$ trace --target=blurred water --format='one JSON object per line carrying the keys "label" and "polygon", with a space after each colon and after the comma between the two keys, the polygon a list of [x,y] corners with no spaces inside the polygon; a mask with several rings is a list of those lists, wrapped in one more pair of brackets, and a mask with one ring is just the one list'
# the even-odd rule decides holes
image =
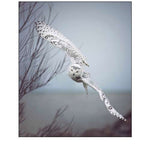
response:
{"label": "blurred water", "polygon": [[[25,111],[24,109],[26,119],[21,126],[21,130],[23,130],[29,133],[35,133],[39,130],[38,129],[43,127],[51,122],[57,110],[61,107],[68,106],[68,108],[65,112],[62,118],[60,118],[60,123],[63,122],[69,122],[74,116],[74,121],[73,130],[74,132],[79,131],[77,132],[81,133],[87,129],[94,128],[103,128],[109,125],[112,125],[115,121],[119,120],[117,118],[109,114],[102,101],[101,102],[97,93],[89,93],[89,95],[85,95],[85,93],[75,93],[71,94],[61,93],[62,94],[35,93],[33,92],[23,97],[22,102],[25,102]],[[124,115],[129,111],[131,110],[131,93],[108,93],[106,94],[110,100],[111,104],[123,115]]]}

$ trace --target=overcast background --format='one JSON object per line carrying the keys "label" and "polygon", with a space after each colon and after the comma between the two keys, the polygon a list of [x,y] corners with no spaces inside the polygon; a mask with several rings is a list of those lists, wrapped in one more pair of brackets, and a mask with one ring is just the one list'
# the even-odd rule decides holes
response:
{"label": "overcast background", "polygon": [[[53,2],[52,17],[58,14],[52,25],[57,30],[62,33],[76,45],[87,59],[87,61],[90,67],[86,69],[90,73],[93,80],[100,88],[104,90],[115,108],[124,115],[131,110],[131,2]],[[75,130],[82,132],[86,129],[93,128],[100,128],[113,123],[118,119],[111,116],[107,111],[105,107],[99,99],[97,93],[93,90],[89,88],[90,94],[87,96],[81,84],[75,82],[70,79],[66,71],[58,75],[45,86],[30,93],[23,97],[22,101],[26,103],[26,119],[23,124],[22,128],[27,131],[34,132],[45,125],[47,125],[56,112],[57,109],[68,104],[69,108],[64,116],[64,120],[70,120],[75,115]],[[64,56],[64,52],[60,50],[56,59],[58,59]],[[46,16],[47,11],[46,7],[42,9]]]}
{"label": "overcast background", "polygon": [[[74,43],[81,50],[82,54],[86,57],[88,62],[90,66],[87,71],[90,72],[93,79],[102,89],[110,91],[131,91],[131,2],[124,2],[113,3],[109,2],[77,2],[54,2],[53,5],[53,11],[52,16],[58,13],[58,15],[52,25],[55,28],[62,33]],[[67,71],[57,76],[44,88],[39,90],[48,90],[49,92],[62,91],[66,92],[71,91],[71,92],[82,91],[83,89],[81,85],[72,81],[72,80],[67,77]],[[63,50],[58,54],[62,57]]]}

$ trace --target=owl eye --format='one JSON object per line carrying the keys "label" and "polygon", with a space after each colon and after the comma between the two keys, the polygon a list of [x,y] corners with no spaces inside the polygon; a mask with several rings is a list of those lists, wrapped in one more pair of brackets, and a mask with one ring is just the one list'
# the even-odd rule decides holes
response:
{"label": "owl eye", "polygon": [[75,72],[78,73],[78,71]]}
{"label": "owl eye", "polygon": [[73,69],[70,70],[73,71]]}

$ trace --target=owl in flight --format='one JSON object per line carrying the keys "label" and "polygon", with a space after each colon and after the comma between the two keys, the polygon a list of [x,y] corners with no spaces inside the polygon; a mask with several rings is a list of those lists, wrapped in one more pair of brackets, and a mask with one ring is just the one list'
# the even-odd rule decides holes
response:
{"label": "owl in flight", "polygon": [[60,33],[56,30],[45,23],[45,22],[38,21],[34,24],[36,24],[36,29],[40,36],[49,42],[56,47],[64,50],[66,54],[70,57],[71,61],[71,64],[68,69],[68,74],[71,79],[77,82],[82,83],[84,88],[85,88],[87,95],[88,93],[87,87],[89,86],[98,92],[100,98],[104,103],[107,109],[110,113],[118,118],[123,120],[126,121],[126,119],[113,108],[110,103],[104,92],[93,83],[90,77],[90,74],[84,71],[84,67],[87,66],[89,66],[85,58],[79,50],[73,43]]}

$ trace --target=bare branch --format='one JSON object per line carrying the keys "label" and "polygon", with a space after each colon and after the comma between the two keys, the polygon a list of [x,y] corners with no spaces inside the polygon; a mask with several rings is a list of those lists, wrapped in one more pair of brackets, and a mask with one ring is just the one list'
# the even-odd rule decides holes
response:
{"label": "bare branch", "polygon": [[[38,20],[41,18],[47,22],[49,24],[53,22],[58,14],[51,20],[51,16],[52,8],[50,4],[51,3],[29,2],[19,2],[19,124],[20,126],[25,119],[24,116],[24,103],[21,102],[22,97],[26,94],[36,89],[45,85],[50,81],[59,73],[63,70],[63,67],[66,61],[66,57],[65,57],[57,62],[56,62],[55,58],[59,51],[54,52],[51,50],[55,48],[53,48],[49,46],[48,47],[49,43],[42,39],[35,30],[35,27],[34,22]],[[35,136],[52,136],[71,134],[70,130],[71,132],[71,128],[72,120],[70,124],[66,124],[66,126],[61,126],[58,122],[58,120],[63,114],[66,111],[67,107],[58,110],[51,124],[40,130],[39,131]],[[24,132],[20,130],[19,133],[20,136],[31,136],[31,134],[27,134]],[[46,8],[46,6],[49,12],[47,16],[44,15],[42,10]]]}
{"label": "bare branch", "polygon": [[30,5],[29,10],[29,12],[26,19],[21,27],[20,26],[19,32],[21,32],[26,24],[27,24],[28,21],[31,16],[34,9],[37,3],[36,2],[32,5],[34,6]]}
{"label": "bare branch", "polygon": [[63,116],[64,112],[67,110],[68,106],[66,106],[63,108],[58,109],[54,117],[52,122],[48,125],[43,128],[39,129],[39,131],[35,134],[26,134],[23,136],[36,137],[50,137],[59,136],[66,137],[64,136],[70,137],[68,136],[73,136],[72,128],[73,124],[74,117],[73,119],[72,117],[72,120],[68,123],[69,122],[62,124],[59,123],[59,119]]}

